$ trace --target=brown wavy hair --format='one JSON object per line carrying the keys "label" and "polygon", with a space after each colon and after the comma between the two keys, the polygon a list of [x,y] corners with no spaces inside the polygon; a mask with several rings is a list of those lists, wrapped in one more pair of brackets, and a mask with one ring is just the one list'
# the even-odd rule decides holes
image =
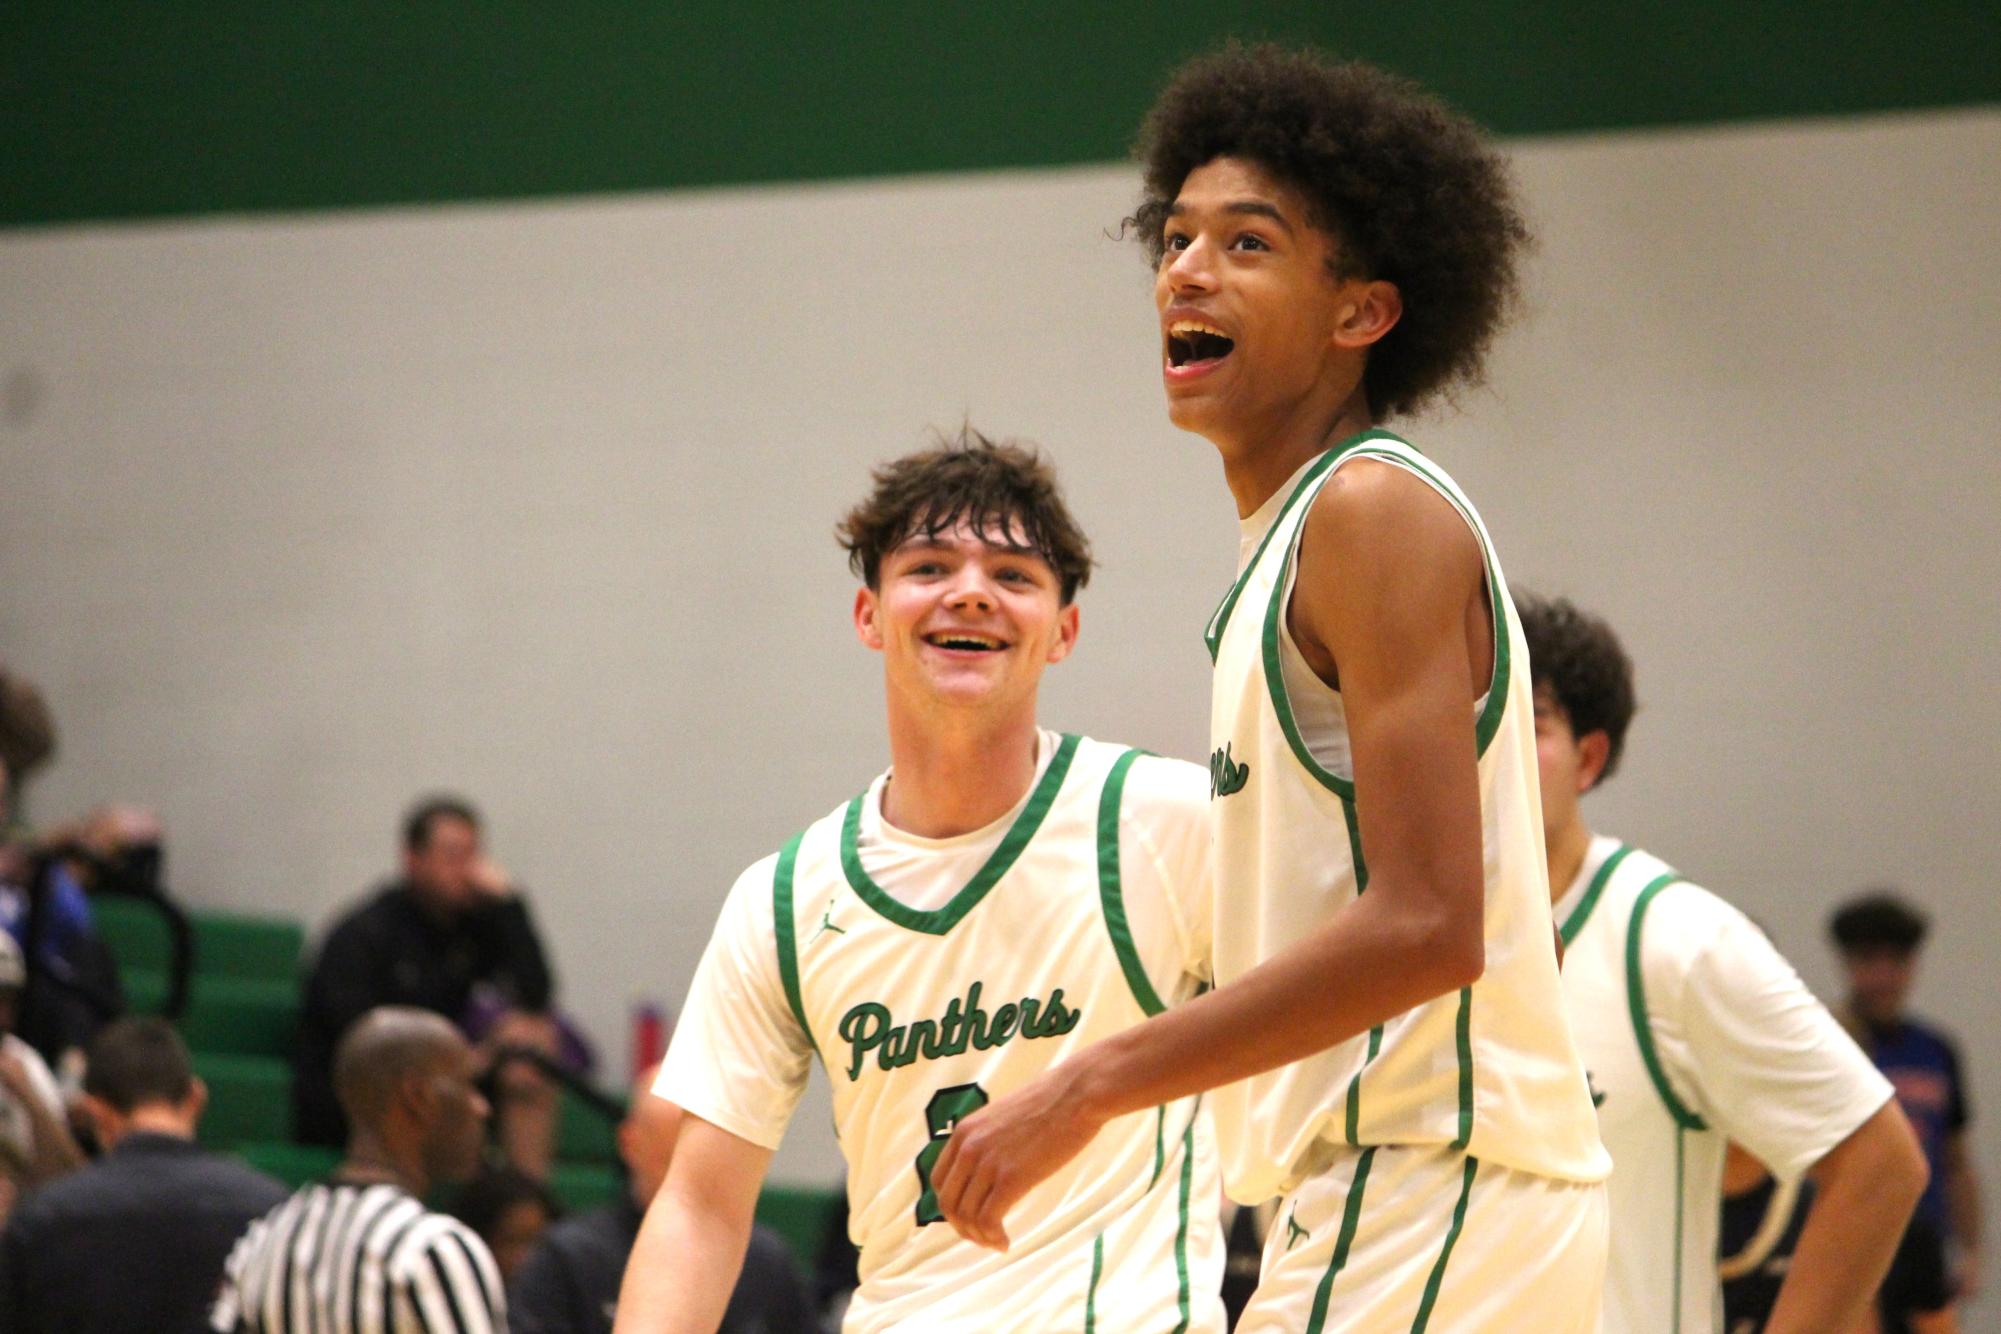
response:
{"label": "brown wavy hair", "polygon": [[1042,558],[1060,580],[1063,604],[1069,604],[1088,580],[1093,563],[1089,543],[1064,504],[1052,467],[1030,446],[1014,441],[994,441],[966,424],[951,438],[940,433],[933,447],[885,463],[873,471],[874,489],[838,523],[835,536],[848,555],[850,567],[871,589],[879,588],[880,564],[886,554],[914,536],[936,537],[962,522]]}

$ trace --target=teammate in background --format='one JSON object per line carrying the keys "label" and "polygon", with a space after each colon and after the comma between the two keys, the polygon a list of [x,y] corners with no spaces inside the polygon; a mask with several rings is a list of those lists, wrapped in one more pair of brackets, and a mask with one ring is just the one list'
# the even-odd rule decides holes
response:
{"label": "teammate in background", "polygon": [[1721,1301],[1716,1265],[1726,1147],[1734,1139],[1783,1181],[1810,1174],[1817,1193],[1766,1329],[1777,1332],[1842,1330],[1866,1312],[1926,1180],[1915,1136],[1883,1079],[1755,924],[1715,895],[1688,882],[1655,856],[1589,829],[1579,799],[1615,772],[1635,705],[1631,663],[1608,624],[1564,602],[1524,598],[1519,609],[1535,683],[1535,726],[1550,884],[1564,950],[1563,999],[1589,1073],[1604,1141],[1613,1156],[1611,1248],[1603,1329],[1618,1334],[1674,1329],[1690,1334],[1720,1329]]}
{"label": "teammate in background", "polygon": [[1223,1330],[1214,1153],[1193,1096],[1136,1106],[1027,1201],[1034,1220],[1007,1256],[964,1243],[943,1220],[932,1192],[933,1163],[958,1118],[1086,1046],[1198,991],[1209,952],[1207,777],[1198,767],[1039,728],[1036,697],[1044,670],[1073,651],[1090,555],[1048,468],[1029,452],[966,432],[956,441],[888,463],[839,531],[862,586],[852,606],[856,635],[884,659],[891,770],[743,874],[729,894],[654,1091],[688,1111],[667,1176],[643,1226],[619,1304],[617,1331],[715,1331],[742,1258],[758,1189],[817,1054],[829,1073],[861,1280],[844,1318],[846,1331]]}
{"label": "teammate in background", "polygon": [[1967,1133],[1971,1117],[1957,1045],[1947,1033],[1907,1012],[1909,997],[1929,923],[1924,916],[1891,890],[1873,890],[1848,901],[1831,917],[1829,930],[1839,950],[1849,989],[1839,1017],[1895,1088],[1899,1100],[1917,1130],[1933,1175],[1916,1213],[1948,1247],[1957,1299],[1970,1303],[1981,1291],[1982,1217],[1979,1186]]}
{"label": "teammate in background", "polygon": [[1540,837],[1530,692],[1507,586],[1480,519],[1443,471],[1377,425],[1473,380],[1514,289],[1515,253],[1525,237],[1502,160],[1471,125],[1407,83],[1366,66],[1265,47],[1228,49],[1182,69],[1152,111],[1144,132],[1145,195],[1133,222],[1157,264],[1156,297],[1170,417],[1216,445],[1242,522],[1241,574],[1212,618],[1216,991],[1097,1047],[959,1126],[940,1175],[940,1202],[968,1237],[1001,1247],[1035,1227],[1034,1185],[1133,1110],[1210,1089],[1228,1192],[1242,1204],[1283,1196],[1242,1330],[1585,1330],[1596,1324],[1606,1242],[1605,1155],[1561,1004]]}

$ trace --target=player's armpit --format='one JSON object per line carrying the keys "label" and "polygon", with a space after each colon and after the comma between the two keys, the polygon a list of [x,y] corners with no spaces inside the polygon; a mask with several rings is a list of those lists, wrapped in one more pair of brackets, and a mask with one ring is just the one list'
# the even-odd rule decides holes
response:
{"label": "player's armpit", "polygon": [[613,1334],[716,1334],[741,1268],[754,1220],[755,1205],[773,1153],[690,1113],[683,1121],[666,1178],[649,1207],[624,1275]]}

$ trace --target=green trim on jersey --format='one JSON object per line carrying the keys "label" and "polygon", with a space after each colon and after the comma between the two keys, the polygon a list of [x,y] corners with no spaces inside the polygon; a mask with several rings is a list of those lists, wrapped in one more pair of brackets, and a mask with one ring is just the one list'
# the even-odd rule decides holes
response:
{"label": "green trim on jersey", "polygon": [[1676,1152],[1673,1283],[1674,1299],[1671,1320],[1670,1334],[1680,1334],[1682,1313],[1685,1192],[1685,1144],[1688,1128],[1678,1125],[1675,1138]]}
{"label": "green trim on jersey", "polygon": [[1648,908],[1661,891],[1683,879],[1676,872],[1668,871],[1653,880],[1641,891],[1634,904],[1628,926],[1625,956],[1628,1007],[1634,1033],[1646,1069],[1668,1112],[1680,1129],[1697,1131],[1709,1129],[1703,1119],[1683,1104],[1668,1081],[1653,1040],[1646,1007],[1641,952],[1643,922]]}
{"label": "green trim on jersey", "polygon": [[1065,734],[1042,779],[1038,782],[1027,803],[988,860],[944,906],[929,911],[913,909],[894,898],[873,881],[862,866],[858,848],[860,821],[866,791],[852,800],[846,809],[840,840],[840,861],[849,885],[868,906],[884,918],[907,929],[933,935],[945,935],[976,906],[1013,865],[1045,819],[1069,769],[1080,741],[1076,735]]}
{"label": "green trim on jersey", "polygon": [[[1345,1100],[1345,1139],[1350,1146],[1359,1146],[1360,1088],[1362,1074],[1379,1054],[1384,1034],[1384,1025],[1378,1024],[1370,1028],[1364,1066],[1351,1077]],[[1361,844],[1359,825],[1352,797],[1341,797],[1341,803],[1350,847],[1351,861],[1355,868],[1358,895],[1367,889],[1368,871]]]}
{"label": "green trim on jersey", "polygon": [[1204,633],[1204,642],[1213,665],[1217,655],[1221,638],[1246,583],[1269,543],[1294,505],[1316,479],[1348,450],[1375,438],[1401,439],[1388,431],[1372,428],[1352,436],[1327,450],[1308,472],[1285,502],[1262,538],[1256,551],[1240,573],[1211,617]]}
{"label": "green trim on jersey", "polygon": [[818,1050],[805,1011],[799,978],[793,898],[796,860],[804,835],[803,831],[787,841],[778,855],[773,881],[774,934],[781,978],[790,1008],[810,1043]]}
{"label": "green trim on jersey", "polygon": [[1617,867],[1634,850],[1630,845],[1620,844],[1594,875],[1581,899],[1558,929],[1563,947],[1568,948],[1583,928],[1598,902]]}
{"label": "green trim on jersey", "polygon": [[1166,1104],[1159,1104],[1156,1109],[1156,1140],[1154,1165],[1148,1181],[1147,1190],[1151,1191],[1158,1181],[1164,1166],[1165,1149],[1164,1144],[1164,1123]]}
{"label": "green trim on jersey", "polygon": [[1433,1310],[1451,1254],[1462,1229],[1479,1160],[1468,1155],[1463,1171],[1462,1189],[1454,1210],[1452,1221],[1439,1255],[1425,1286],[1420,1307],[1409,1334],[1424,1334]]}
{"label": "green trim on jersey", "polygon": [[1085,1334],[1095,1334],[1096,1326],[1095,1298],[1103,1267],[1103,1234],[1099,1233],[1094,1239],[1090,1279],[1087,1291],[1084,1325]]}
{"label": "green trim on jersey", "polygon": [[1346,1263],[1357,1228],[1368,1175],[1377,1149],[1371,1145],[1361,1153],[1356,1165],[1355,1174],[1347,1195],[1340,1229],[1329,1265],[1317,1287],[1305,1334],[1322,1334],[1325,1325],[1332,1284]]}
{"label": "green trim on jersey", "polygon": [[1182,1140],[1183,1159],[1178,1188],[1178,1219],[1174,1250],[1178,1282],[1178,1305],[1179,1321],[1171,1334],[1186,1334],[1191,1322],[1191,1286],[1187,1252],[1193,1165],[1193,1136],[1200,1109],[1200,1099],[1198,1095]]}
{"label": "green trim on jersey", "polygon": [[1139,1007],[1149,1016],[1159,1014],[1166,1008],[1147,975],[1130,930],[1122,893],[1119,823],[1123,788],[1130,765],[1144,752],[1129,749],[1115,761],[1101,791],[1097,829],[1099,886],[1103,919],[1122,971]]}
{"label": "green trim on jersey", "polygon": [[1473,1128],[1474,1087],[1470,1032],[1472,994],[1470,986],[1461,987],[1455,1023],[1455,1040],[1459,1079],[1458,1090],[1458,1133],[1450,1147],[1462,1151],[1469,1145]]}

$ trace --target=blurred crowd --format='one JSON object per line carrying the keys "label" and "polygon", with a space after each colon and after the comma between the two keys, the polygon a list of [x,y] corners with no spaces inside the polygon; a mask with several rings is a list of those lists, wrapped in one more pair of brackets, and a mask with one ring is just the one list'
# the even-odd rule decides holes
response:
{"label": "blurred crowd", "polygon": [[[627,1187],[613,1204],[568,1216],[550,1186],[562,1085],[588,1085],[596,1064],[591,1046],[557,1006],[555,975],[524,891],[487,850],[477,809],[458,796],[425,796],[404,813],[393,872],[336,915],[304,967],[292,1096],[294,1138],[339,1152],[333,1172],[294,1191],[235,1157],[199,1145],[209,1094],[172,1022],[130,1012],[115,955],[98,933],[93,905],[110,895],[169,904],[161,822],[144,808],[107,804],[65,821],[29,822],[23,790],[56,753],[56,721],[39,689],[0,663],[0,1223],[0,1331],[320,1329],[331,1319],[391,1328],[608,1331],[624,1263],[675,1147],[679,1110],[650,1095],[651,1070],[638,1071],[615,1137]],[[1968,1141],[1970,1110],[1959,1052],[1950,1034],[1910,1011],[1929,920],[1895,890],[1876,888],[1840,906],[1828,926],[1847,978],[1838,1016],[1891,1083],[1930,1160],[1931,1180],[1879,1302],[1879,1330],[1942,1334],[1982,1285],[1982,1209]],[[1728,1165],[1720,1262],[1730,1334],[1760,1330],[1812,1202],[1812,1186],[1775,1180],[1741,1151]],[[782,1332],[832,1328],[855,1275],[836,1209],[823,1255],[800,1259],[777,1234],[757,1229],[724,1330]],[[1232,1284],[1254,1281],[1265,1220],[1248,1211],[1232,1221]]]}

